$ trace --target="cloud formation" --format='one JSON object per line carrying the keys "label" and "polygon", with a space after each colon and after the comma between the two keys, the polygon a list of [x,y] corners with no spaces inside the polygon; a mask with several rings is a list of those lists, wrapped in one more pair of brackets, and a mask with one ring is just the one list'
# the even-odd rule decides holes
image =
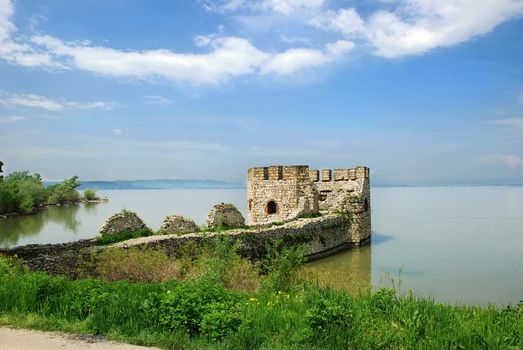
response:
{"label": "cloud formation", "polygon": [[513,131],[523,133],[523,118],[508,118],[504,119],[499,119],[488,122],[491,124],[495,124],[500,125],[507,127]]}
{"label": "cloud formation", "polygon": [[56,100],[33,94],[10,94],[5,97],[0,99],[0,104],[7,106],[18,106],[35,108],[55,112],[67,109],[91,110],[96,109],[109,110],[115,107],[115,103],[102,102],[100,101],[83,103],[74,101],[70,101],[63,99]]}
{"label": "cloud formation", "polygon": [[158,78],[180,83],[203,84],[219,84],[237,77],[252,75],[262,76],[267,74],[288,75],[307,69],[315,68],[343,59],[349,51],[359,48],[366,51],[370,46],[372,54],[387,58],[392,58],[425,53],[436,48],[452,46],[489,32],[500,23],[521,15],[523,11],[523,0],[415,0],[395,1],[388,3],[387,9],[377,10],[363,18],[355,7],[328,8],[329,3],[324,0],[257,0],[253,1],[237,0],[208,1],[203,4],[205,9],[225,14],[240,11],[246,16],[256,16],[261,13],[295,19],[328,34],[312,44],[301,40],[302,47],[292,47],[296,43],[286,42],[290,47],[265,51],[255,46],[250,40],[243,37],[223,34],[223,26],[219,33],[194,36],[195,44],[201,52],[178,52],[168,49],[146,50],[120,50],[80,41],[66,42],[54,36],[41,34],[25,38],[16,35],[17,29],[12,20],[14,6],[10,0],[0,0],[0,58],[12,64],[29,67],[39,67],[50,70],[81,70],[110,77],[144,80]]}
{"label": "cloud formation", "polygon": [[22,116],[0,116],[0,122],[3,123],[12,123],[25,120],[26,118]]}
{"label": "cloud formation", "polygon": [[523,159],[515,155],[509,154],[507,155],[491,155],[479,157],[479,160],[486,163],[495,164],[503,164],[509,168],[512,169],[517,169],[523,167]]}

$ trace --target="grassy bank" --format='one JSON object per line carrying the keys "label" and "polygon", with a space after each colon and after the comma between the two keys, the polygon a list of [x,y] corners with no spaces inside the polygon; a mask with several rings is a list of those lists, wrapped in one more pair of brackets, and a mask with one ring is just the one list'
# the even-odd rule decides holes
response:
{"label": "grassy bank", "polygon": [[[372,294],[350,296],[344,292],[315,287],[313,283],[299,280],[300,250],[287,250],[273,254],[270,265],[253,264],[236,255],[231,247],[219,243],[212,251],[197,251],[189,246],[185,256],[168,264],[161,252],[132,252],[128,255],[95,257],[102,268],[97,273],[98,278],[75,280],[27,271],[18,261],[4,258],[0,259],[0,324],[40,329],[105,335],[109,338],[139,344],[174,349],[436,349],[523,349],[523,304],[509,308],[441,305],[430,300],[406,296],[399,297],[393,290],[382,289]],[[144,256],[150,264],[143,268]],[[255,284],[242,285],[247,279]],[[159,273],[168,268],[171,274]],[[121,278],[130,279],[125,281],[115,281]],[[139,282],[152,280],[163,282]]]}

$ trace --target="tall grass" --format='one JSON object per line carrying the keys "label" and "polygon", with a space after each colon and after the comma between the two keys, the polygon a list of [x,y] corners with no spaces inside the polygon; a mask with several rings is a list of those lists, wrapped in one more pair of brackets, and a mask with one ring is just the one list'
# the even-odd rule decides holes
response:
{"label": "tall grass", "polygon": [[234,247],[222,242],[214,250],[187,256],[195,265],[206,266],[199,273],[180,281],[172,280],[150,283],[123,281],[112,282],[94,278],[75,280],[28,271],[16,260],[0,258],[0,323],[29,327],[102,335],[118,340],[173,349],[519,349],[523,349],[523,303],[510,308],[441,305],[428,298],[419,298],[409,295],[399,296],[394,289],[381,289],[374,293],[353,297],[344,292],[301,283],[296,277],[296,250],[273,254],[273,266],[268,269],[268,275],[260,276],[260,288],[250,292],[235,291],[225,287],[229,281],[226,276],[237,261],[248,264],[234,253]]}

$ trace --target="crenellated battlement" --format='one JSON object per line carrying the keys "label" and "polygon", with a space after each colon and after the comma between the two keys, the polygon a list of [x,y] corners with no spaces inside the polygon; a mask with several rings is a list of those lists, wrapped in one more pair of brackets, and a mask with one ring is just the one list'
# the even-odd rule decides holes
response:
{"label": "crenellated battlement", "polygon": [[279,180],[288,181],[309,181],[309,167],[306,165],[286,166],[276,165],[265,167],[256,167],[248,169],[248,180],[251,181]]}
{"label": "crenellated battlement", "polygon": [[333,169],[335,170],[327,169],[315,170],[309,170],[309,177],[312,182],[317,182],[344,181],[348,181],[360,179],[368,179],[370,176],[369,168],[362,166],[357,167],[353,168]]}

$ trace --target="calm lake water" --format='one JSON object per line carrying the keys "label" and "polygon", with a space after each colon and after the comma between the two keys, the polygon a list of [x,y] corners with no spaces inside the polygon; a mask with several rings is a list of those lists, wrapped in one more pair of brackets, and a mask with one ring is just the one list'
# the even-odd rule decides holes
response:
{"label": "calm lake water", "polygon": [[[433,296],[436,300],[454,303],[515,304],[523,299],[523,187],[449,187],[403,188],[372,188],[372,242],[370,246],[348,251],[310,264],[310,268],[320,274],[331,276],[333,281],[341,286],[351,281],[358,281],[377,287],[390,285],[384,277],[387,273],[396,280],[402,279],[401,290],[412,290],[416,295]],[[0,246],[5,247],[35,243],[55,243],[93,237],[107,217],[123,209],[134,211],[153,229],[158,229],[167,214],[181,214],[192,218],[199,224],[204,224],[207,213],[214,204],[221,201],[234,203],[245,215],[246,209],[246,190],[185,190],[115,190],[99,191],[99,195],[110,197],[110,202],[49,208],[31,216],[0,219]]]}

